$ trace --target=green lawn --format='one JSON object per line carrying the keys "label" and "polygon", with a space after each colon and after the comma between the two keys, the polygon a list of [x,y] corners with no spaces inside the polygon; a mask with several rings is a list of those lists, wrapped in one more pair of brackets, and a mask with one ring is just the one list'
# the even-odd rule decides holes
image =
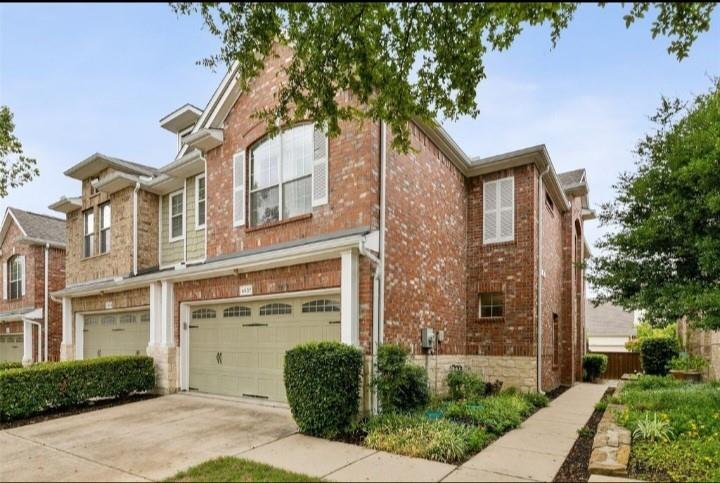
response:
{"label": "green lawn", "polygon": [[267,465],[235,457],[220,457],[206,462],[179,473],[167,481],[198,482],[254,482],[258,481],[267,482],[307,482],[320,480],[306,475],[290,472]]}

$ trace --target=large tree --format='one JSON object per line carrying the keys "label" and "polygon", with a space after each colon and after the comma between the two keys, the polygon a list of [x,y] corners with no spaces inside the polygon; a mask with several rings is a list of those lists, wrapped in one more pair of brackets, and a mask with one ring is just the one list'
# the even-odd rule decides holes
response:
{"label": "large tree", "polygon": [[13,114],[7,106],[0,106],[0,199],[7,196],[9,188],[17,188],[28,182],[40,174],[36,164],[36,160],[23,155],[23,150],[21,142],[14,134],[15,125],[13,121]]}
{"label": "large tree", "polygon": [[592,261],[588,279],[599,291],[599,301],[610,301],[631,309],[645,309],[650,323],[660,326],[686,316],[698,327],[720,329],[720,80],[716,80],[710,91],[688,102],[664,99],[661,106],[652,118],[658,128],[640,140],[637,149],[638,162],[636,171],[622,174],[616,186],[617,199],[602,206],[600,222],[612,230],[597,244],[601,252]]}
{"label": "large tree", "polygon": [[[171,5],[180,14],[200,14],[209,30],[223,41],[220,52],[206,58],[203,63],[212,67],[237,63],[240,85],[245,88],[258,74],[276,42],[293,47],[295,56],[285,68],[287,79],[277,91],[275,106],[257,115],[267,120],[270,130],[278,124],[311,117],[335,136],[339,131],[339,121],[351,119],[384,120],[393,130],[395,148],[407,150],[409,145],[408,121],[418,118],[430,123],[440,117],[452,120],[464,115],[477,116],[476,88],[485,75],[483,59],[488,52],[507,50],[526,26],[549,25],[553,47],[572,19],[578,4],[569,2],[539,3],[267,3],[246,2],[223,4],[179,2]],[[629,5],[623,18],[627,27],[648,15],[653,15],[651,35],[669,37],[668,51],[679,59],[686,57],[698,34],[708,30],[715,3],[662,3],[634,2]],[[338,103],[338,93],[350,92],[358,102],[350,105]]]}

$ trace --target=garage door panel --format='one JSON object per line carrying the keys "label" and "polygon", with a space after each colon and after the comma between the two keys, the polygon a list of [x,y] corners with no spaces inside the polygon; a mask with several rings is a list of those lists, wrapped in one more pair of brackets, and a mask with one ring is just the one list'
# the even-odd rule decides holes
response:
{"label": "garage door panel", "polygon": [[0,361],[8,361],[21,362],[24,353],[23,340],[23,334],[4,334],[0,336]]}
{"label": "garage door panel", "polygon": [[104,356],[131,355],[142,355],[146,353],[149,336],[149,311],[132,311],[131,312],[107,314],[86,315],[84,322],[83,341],[83,357],[87,359]]}

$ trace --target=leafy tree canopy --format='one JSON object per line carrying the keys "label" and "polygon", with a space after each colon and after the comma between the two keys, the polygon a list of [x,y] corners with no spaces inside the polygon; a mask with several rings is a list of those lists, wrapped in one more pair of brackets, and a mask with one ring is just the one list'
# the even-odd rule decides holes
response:
{"label": "leafy tree canopy", "polygon": [[588,279],[599,291],[599,301],[610,301],[629,309],[645,309],[647,321],[654,325],[663,325],[686,315],[697,327],[720,329],[720,78],[710,90],[687,103],[665,99],[652,119],[658,128],[640,141],[637,148],[638,163],[636,172],[622,174],[615,188],[618,194],[615,201],[602,206],[600,222],[613,230],[598,243],[601,253],[593,259]]}
{"label": "leafy tree canopy", "polygon": [[23,155],[23,150],[22,145],[18,138],[13,134],[15,127],[13,120],[13,114],[7,106],[0,106],[0,199],[7,196],[9,188],[16,188],[23,185],[39,175],[39,171],[36,166],[36,160]]}
{"label": "leafy tree canopy", "polygon": [[[276,42],[293,47],[295,56],[285,69],[288,78],[277,92],[275,107],[256,114],[267,121],[271,131],[279,124],[310,118],[336,136],[340,132],[339,121],[354,119],[384,120],[394,133],[394,147],[407,152],[409,145],[408,121],[417,118],[429,123],[440,117],[452,120],[464,115],[477,116],[476,87],[486,76],[483,58],[488,52],[507,50],[526,26],[548,25],[553,47],[572,19],[578,2],[516,3],[266,3],[247,2],[226,4],[179,2],[171,5],[178,14],[200,14],[209,31],[222,40],[221,50],[202,61],[209,67],[237,62],[240,85],[245,88],[258,74]],[[698,34],[708,30],[715,3],[666,3],[632,2],[623,18],[627,27],[649,14],[654,15],[651,25],[652,37],[663,36],[670,38],[668,51],[679,59],[686,57]],[[339,93],[350,92],[360,102],[349,105],[338,103]]]}

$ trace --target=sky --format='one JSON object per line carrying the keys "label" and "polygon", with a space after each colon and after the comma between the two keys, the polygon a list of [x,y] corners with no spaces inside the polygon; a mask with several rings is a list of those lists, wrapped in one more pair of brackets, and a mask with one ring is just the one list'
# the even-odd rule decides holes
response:
{"label": "sky", "polygon": [[[218,40],[202,28],[199,17],[177,17],[167,4],[70,4],[66,5],[0,4],[0,104],[8,105],[15,114],[16,132],[27,155],[38,159],[42,176],[0,200],[0,211],[8,205],[53,215],[47,206],[62,196],[79,195],[80,183],[61,174],[70,166],[97,152],[158,167],[173,160],[177,138],[158,126],[160,118],[187,102],[204,107],[225,72],[213,72],[195,62],[218,50]],[[478,87],[479,116],[443,124],[456,141],[470,156],[487,156],[544,143],[558,172],[579,168],[586,168],[592,208],[614,198],[612,187],[620,172],[634,170],[633,146],[652,127],[648,119],[664,96],[687,98],[708,90],[711,76],[720,76],[720,10],[715,12],[711,31],[700,36],[687,58],[681,62],[667,53],[667,38],[651,39],[648,20],[625,29],[620,5],[603,8],[583,4],[553,50],[547,28],[527,28],[509,51],[489,54],[485,60],[487,77]],[[595,220],[586,223],[586,235],[592,245],[604,231]]]}

